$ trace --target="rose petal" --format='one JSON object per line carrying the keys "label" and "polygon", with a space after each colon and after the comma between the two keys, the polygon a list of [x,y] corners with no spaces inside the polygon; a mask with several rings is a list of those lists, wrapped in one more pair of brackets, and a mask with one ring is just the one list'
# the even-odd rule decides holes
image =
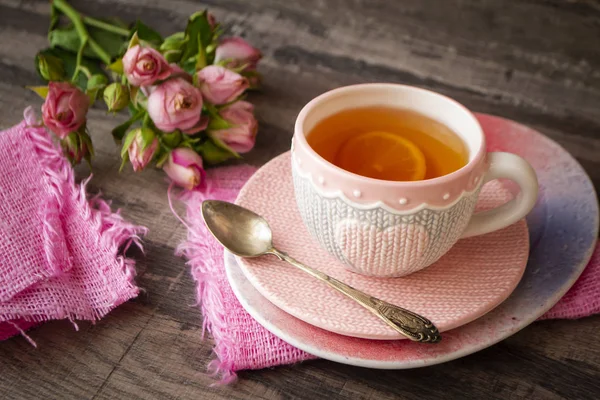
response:
{"label": "rose petal", "polygon": [[202,116],[199,120],[197,124],[190,128],[185,130],[182,130],[182,133],[190,135],[200,132],[206,129],[208,125],[209,121],[209,117]]}

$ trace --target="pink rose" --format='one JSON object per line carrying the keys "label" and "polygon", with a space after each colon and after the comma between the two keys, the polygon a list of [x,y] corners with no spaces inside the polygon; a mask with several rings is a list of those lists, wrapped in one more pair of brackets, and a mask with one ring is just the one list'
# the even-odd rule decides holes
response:
{"label": "pink rose", "polygon": [[205,99],[211,103],[217,105],[225,104],[234,100],[242,94],[249,86],[248,80],[237,73],[220,66],[210,65],[200,70],[197,74],[201,92]]}
{"label": "pink rose", "polygon": [[166,79],[171,74],[171,68],[160,52],[152,48],[143,47],[136,45],[127,50],[122,60],[124,72],[130,84],[137,86],[148,86],[153,84],[158,80]]}
{"label": "pink rose", "polygon": [[45,125],[58,136],[63,139],[69,135],[69,133],[77,131],[86,120],[86,116],[89,106],[89,97],[72,84],[64,82],[50,82],[48,86],[49,91],[42,108],[42,116]]}
{"label": "pink rose", "polygon": [[190,74],[186,72],[180,67],[176,64],[171,62],[170,67],[171,71],[170,72],[169,78],[182,78],[191,83],[193,82],[193,78]]}
{"label": "pink rose", "polygon": [[224,38],[217,47],[215,55],[215,63],[223,62],[227,62],[226,66],[232,68],[240,67],[246,65],[245,71],[255,70],[258,62],[262,57],[261,51],[253,47],[243,39],[239,37]]}
{"label": "pink rose", "polygon": [[[90,150],[88,147],[89,139],[86,133],[81,134],[77,132],[72,132],[60,141],[60,144],[63,150],[63,154],[65,154],[72,164],[75,165],[79,164],[83,158],[90,160],[91,155]],[[81,137],[85,135],[87,137]]]}
{"label": "pink rose", "polygon": [[203,182],[205,174],[203,167],[203,162],[201,156],[191,149],[187,148],[177,148],[170,152],[168,159],[163,168],[172,181],[176,184],[188,190],[193,190],[199,187]]}
{"label": "pink rose", "polygon": [[229,128],[209,131],[210,135],[220,140],[233,150],[239,153],[245,153],[249,151],[254,147],[258,124],[253,114],[253,105],[245,101],[238,101],[220,111],[220,116],[233,126]]}
{"label": "pink rose", "polygon": [[141,171],[148,165],[154,156],[158,148],[159,143],[157,138],[152,130],[148,128],[139,128],[129,134],[135,135],[134,138],[129,146],[128,151],[129,159],[132,165],[134,171]]}
{"label": "pink rose", "polygon": [[203,102],[202,96],[199,89],[194,86],[183,78],[173,78],[162,83],[152,91],[148,98],[147,108],[149,115],[157,128],[165,132],[171,132],[178,129],[187,134],[193,134],[205,129],[207,120],[201,117]]}

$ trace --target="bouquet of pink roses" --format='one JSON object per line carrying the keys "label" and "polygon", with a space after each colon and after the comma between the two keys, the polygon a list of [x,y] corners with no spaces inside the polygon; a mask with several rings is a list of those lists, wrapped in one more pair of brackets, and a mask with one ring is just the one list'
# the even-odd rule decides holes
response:
{"label": "bouquet of pink roses", "polygon": [[42,109],[43,123],[59,138],[65,154],[75,164],[84,159],[90,162],[93,152],[92,142],[86,127],[86,116],[89,106],[101,97],[111,113],[127,109],[130,116],[126,122],[115,127],[112,132],[114,139],[121,144],[122,167],[129,161],[135,171],[140,171],[153,162],[167,173],[173,182],[189,190],[198,188],[203,183],[204,163],[215,164],[249,151],[254,145],[257,127],[252,105],[243,99],[247,90],[258,86],[260,77],[256,69],[261,53],[239,37],[221,38],[221,29],[211,14],[206,11],[193,14],[189,19],[186,29],[165,38],[139,21],[129,26],[117,20],[103,20],[81,15],[64,0],[53,0],[49,37],[50,47],[38,53],[36,63],[39,74],[49,85],[30,88],[45,99]]}

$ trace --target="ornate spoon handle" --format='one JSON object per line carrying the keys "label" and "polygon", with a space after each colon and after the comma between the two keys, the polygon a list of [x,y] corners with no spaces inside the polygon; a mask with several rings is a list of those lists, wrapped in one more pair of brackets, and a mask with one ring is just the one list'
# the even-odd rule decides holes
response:
{"label": "ornate spoon handle", "polygon": [[438,330],[433,323],[426,318],[415,313],[371,296],[344,283],[306,265],[305,265],[277,249],[273,248],[269,253],[274,255],[281,260],[286,262],[323,281],[333,288],[356,301],[381,319],[394,329],[401,334],[414,341],[428,343],[437,343],[441,340],[441,336]]}

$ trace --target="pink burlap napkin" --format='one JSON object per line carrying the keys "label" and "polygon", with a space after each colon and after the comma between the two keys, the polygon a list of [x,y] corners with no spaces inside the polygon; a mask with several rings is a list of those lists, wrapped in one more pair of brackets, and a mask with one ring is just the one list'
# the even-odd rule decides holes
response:
{"label": "pink burlap napkin", "polygon": [[132,242],[141,247],[139,238],[147,229],[127,222],[117,212],[113,213],[107,203],[98,197],[87,199],[85,183],[76,185],[72,167],[53,142],[50,135],[44,128],[37,126],[31,114],[26,113],[26,120],[14,127],[0,133],[0,246],[0,341],[24,331],[34,325],[52,319],[88,320],[95,321],[123,302],[137,295],[138,289],[133,280],[135,272],[133,261],[121,255]]}
{"label": "pink burlap napkin", "polygon": [[[183,198],[187,206],[188,236],[187,241],[181,245],[178,251],[186,257],[193,277],[197,283],[197,297],[204,317],[203,327],[211,333],[215,342],[215,352],[218,359],[211,362],[208,369],[221,377],[220,383],[229,383],[235,379],[235,371],[247,369],[258,369],[316,358],[296,348],[279,339],[256,322],[243,308],[235,296],[227,280],[224,268],[223,249],[206,229],[201,216],[201,202],[206,199],[216,199],[228,201],[234,201],[240,189],[255,170],[249,166],[220,168],[209,171],[207,177],[207,188],[203,193],[187,193]],[[592,259],[579,280],[557,305],[540,319],[559,318],[575,318],[600,313],[600,245],[596,250]]]}

